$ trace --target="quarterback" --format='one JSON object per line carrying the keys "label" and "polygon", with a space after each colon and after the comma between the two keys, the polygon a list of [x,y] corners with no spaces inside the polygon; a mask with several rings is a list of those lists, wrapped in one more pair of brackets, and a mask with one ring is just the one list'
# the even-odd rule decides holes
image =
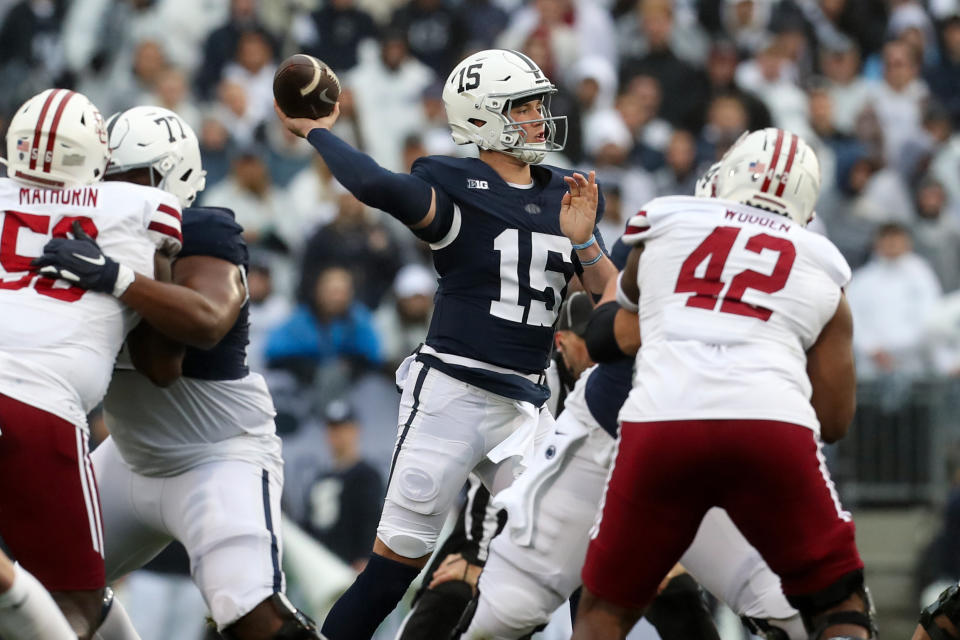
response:
{"label": "quarterback", "polygon": [[556,88],[528,56],[509,50],[487,50],[472,55],[457,64],[444,85],[443,98],[455,142],[479,147],[479,158],[426,157],[415,162],[410,176],[388,172],[329,132],[340,110],[317,120],[289,118],[277,107],[278,116],[291,131],[308,139],[323,157],[335,177],[360,200],[397,218],[430,245],[440,280],[431,324],[424,346],[399,369],[397,379],[403,389],[396,446],[386,496],[371,559],[352,587],[341,597],[326,620],[322,631],[332,640],[369,639],[383,619],[394,608],[435,547],[445,517],[471,470],[495,493],[513,480],[515,467],[532,454],[534,441],[551,420],[543,404],[550,393],[543,383],[558,309],[570,279],[577,273],[586,289],[598,295],[615,269],[606,257],[595,225],[604,205],[594,178],[540,164],[548,151],[563,149],[556,136],[563,119],[550,114],[549,103]]}

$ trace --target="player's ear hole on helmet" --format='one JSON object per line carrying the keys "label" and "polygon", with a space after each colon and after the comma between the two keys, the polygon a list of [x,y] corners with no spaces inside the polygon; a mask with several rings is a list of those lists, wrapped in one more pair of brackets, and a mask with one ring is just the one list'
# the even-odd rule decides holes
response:
{"label": "player's ear hole on helmet", "polygon": [[478,127],[482,127],[486,125],[486,121],[474,118],[472,118],[468,120],[472,124]]}

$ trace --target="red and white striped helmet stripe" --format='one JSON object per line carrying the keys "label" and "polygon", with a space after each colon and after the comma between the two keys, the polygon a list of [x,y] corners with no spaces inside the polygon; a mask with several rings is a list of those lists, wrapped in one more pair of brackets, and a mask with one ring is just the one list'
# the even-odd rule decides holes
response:
{"label": "red and white striped helmet stripe", "polygon": [[[34,132],[33,142],[29,166],[30,170],[36,170],[39,162],[39,153],[41,138],[45,133],[47,137],[42,172],[49,173],[52,167],[52,157],[58,128],[66,105],[76,93],[73,91],[61,89],[53,89],[46,98],[41,108]],[[45,125],[48,114],[58,98],[60,99],[51,117],[49,129],[45,131]]]}

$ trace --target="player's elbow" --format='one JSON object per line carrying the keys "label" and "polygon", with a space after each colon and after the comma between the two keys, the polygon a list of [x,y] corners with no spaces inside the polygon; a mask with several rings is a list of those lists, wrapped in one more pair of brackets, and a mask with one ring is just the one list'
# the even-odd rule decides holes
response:
{"label": "player's elbow", "polygon": [[191,346],[203,350],[213,349],[223,338],[231,327],[226,314],[221,312],[211,304],[205,304],[195,310],[191,322],[191,335],[185,342]]}

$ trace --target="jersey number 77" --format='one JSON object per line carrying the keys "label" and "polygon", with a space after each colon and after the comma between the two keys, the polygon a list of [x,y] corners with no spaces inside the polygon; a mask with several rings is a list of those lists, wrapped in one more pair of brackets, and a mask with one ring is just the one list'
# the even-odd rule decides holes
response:
{"label": "jersey number 77", "polygon": [[[687,299],[686,306],[710,310],[714,310],[720,300],[720,312],[753,317],[767,322],[773,311],[765,307],[744,302],[742,298],[748,288],[771,294],[784,289],[796,257],[796,249],[792,242],[785,238],[762,233],[750,237],[744,249],[758,254],[765,250],[777,251],[778,259],[771,274],[764,274],[748,268],[734,276],[725,294],[720,295],[726,284],[720,278],[741,227],[721,226],[715,228],[682,263],[674,293],[694,293]],[[696,269],[707,259],[706,271],[702,277],[696,275]]]}

